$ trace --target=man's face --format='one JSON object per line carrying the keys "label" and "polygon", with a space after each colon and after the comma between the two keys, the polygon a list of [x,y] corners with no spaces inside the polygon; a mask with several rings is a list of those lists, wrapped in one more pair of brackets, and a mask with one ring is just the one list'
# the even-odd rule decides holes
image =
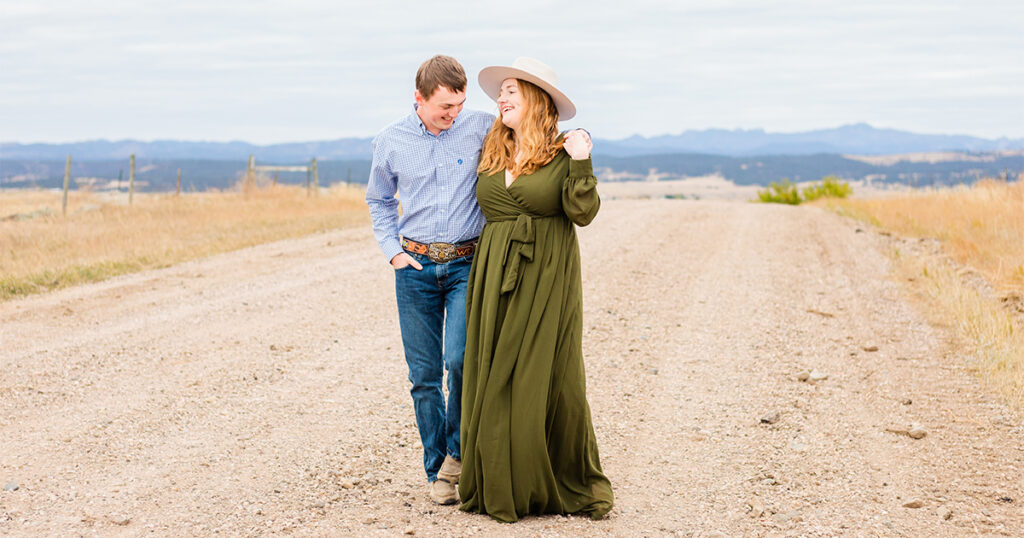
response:
{"label": "man's face", "polygon": [[449,129],[460,112],[466,99],[464,91],[455,92],[440,85],[428,98],[424,98],[418,90],[415,91],[415,98],[418,105],[417,113],[423,123],[429,131],[436,135],[441,131]]}

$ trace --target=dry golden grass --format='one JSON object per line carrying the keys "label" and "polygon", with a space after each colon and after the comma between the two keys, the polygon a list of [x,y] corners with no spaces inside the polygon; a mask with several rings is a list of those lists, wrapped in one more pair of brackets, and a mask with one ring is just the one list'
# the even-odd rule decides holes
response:
{"label": "dry golden grass", "polygon": [[[994,386],[1019,408],[1024,409],[1024,317],[1015,310],[1024,306],[1020,301],[1024,287],[1024,177],[1015,182],[983,181],[970,188],[916,192],[901,196],[882,199],[829,200],[824,204],[840,213],[872,223],[880,228],[906,237],[939,239],[943,251],[941,255],[894,251],[897,272],[928,298],[931,315],[955,328],[959,339],[975,357],[979,375]],[[968,276],[975,273],[984,278],[987,286],[972,284]]]}
{"label": "dry golden grass", "polygon": [[1020,410],[1024,410],[1024,326],[1019,317],[1003,307],[998,300],[985,294],[965,279],[963,273],[947,258],[909,254],[898,250],[893,253],[897,273],[923,295],[928,303],[927,313],[934,322],[953,327],[960,344],[965,350],[979,376]]}
{"label": "dry golden grass", "polygon": [[[0,270],[0,300],[80,283],[105,279],[115,275],[157,267],[266,242],[332,229],[369,224],[361,188],[338,185],[310,198],[301,187],[277,186],[254,190],[248,197],[236,192],[188,193],[177,197],[172,194],[136,194],[132,206],[127,205],[127,194],[74,192],[69,196],[68,217],[61,217],[61,194],[55,191],[29,190],[0,190]],[[23,220],[10,217],[34,213],[35,217]]]}
{"label": "dry golden grass", "polygon": [[835,207],[844,208],[848,213],[870,221],[883,228],[905,236],[937,238],[942,242],[948,255],[959,264],[969,266],[978,271],[996,288],[1007,290],[1024,290],[1024,181],[1006,183],[988,180],[980,182],[973,187],[938,191],[921,191],[903,196],[883,199],[855,199],[836,203]]}

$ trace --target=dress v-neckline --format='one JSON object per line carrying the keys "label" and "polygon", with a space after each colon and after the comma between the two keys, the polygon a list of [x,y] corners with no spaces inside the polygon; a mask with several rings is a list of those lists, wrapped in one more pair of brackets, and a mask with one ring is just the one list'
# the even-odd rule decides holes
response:
{"label": "dress v-neckline", "polygon": [[[521,174],[520,176],[512,177],[511,181],[508,180],[510,173],[509,169],[505,169],[502,179],[506,190],[510,189],[513,184],[523,175],[529,175],[527,174]],[[556,138],[556,143],[560,140],[564,139],[565,133],[560,133]]]}

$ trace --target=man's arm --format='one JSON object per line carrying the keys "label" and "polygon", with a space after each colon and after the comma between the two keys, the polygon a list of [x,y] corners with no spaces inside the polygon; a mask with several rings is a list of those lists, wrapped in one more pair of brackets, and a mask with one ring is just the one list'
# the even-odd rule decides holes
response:
{"label": "man's arm", "polygon": [[399,202],[395,197],[398,187],[397,177],[391,172],[388,160],[386,143],[381,141],[378,136],[373,142],[373,156],[367,186],[365,198],[371,216],[375,238],[389,261],[403,251],[399,240],[398,209]]}

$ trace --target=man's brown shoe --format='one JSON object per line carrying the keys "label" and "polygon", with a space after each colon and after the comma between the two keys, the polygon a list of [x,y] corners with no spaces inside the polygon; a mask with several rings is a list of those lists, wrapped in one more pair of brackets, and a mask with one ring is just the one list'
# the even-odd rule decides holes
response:
{"label": "man's brown shoe", "polygon": [[430,484],[429,495],[431,500],[436,503],[442,505],[450,505],[457,502],[457,498],[455,485],[442,478],[439,478]]}
{"label": "man's brown shoe", "polygon": [[437,478],[446,480],[450,483],[454,485],[459,483],[462,468],[461,461],[456,459],[449,455],[447,455],[441,467],[437,473]]}

